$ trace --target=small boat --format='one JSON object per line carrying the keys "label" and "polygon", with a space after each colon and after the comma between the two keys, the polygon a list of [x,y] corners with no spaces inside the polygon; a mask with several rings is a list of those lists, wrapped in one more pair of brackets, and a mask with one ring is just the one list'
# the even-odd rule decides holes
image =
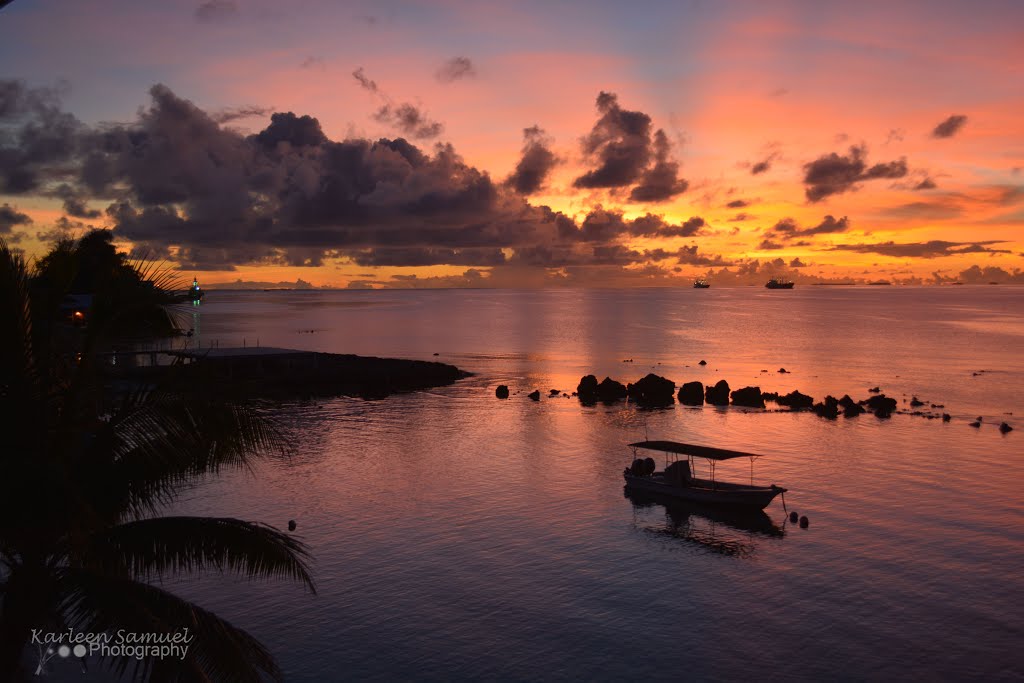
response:
{"label": "small boat", "polygon": [[710,284],[704,278],[699,278],[694,281],[693,286],[694,288],[703,289],[710,288]]}
{"label": "small boat", "polygon": [[765,287],[769,289],[793,289],[795,284],[792,280],[786,280],[782,278],[775,277],[770,279],[766,284]]}
{"label": "small boat", "polygon": [[[656,440],[629,444],[634,456],[632,464],[623,471],[626,490],[657,494],[700,503],[761,510],[768,506],[776,496],[784,493],[787,489],[775,485],[757,486],[753,484],[753,463],[760,455],[750,453],[676,442]],[[751,476],[750,484],[745,484],[719,481],[715,480],[715,467],[717,462],[742,457],[750,458]],[[655,471],[656,465],[653,458],[649,457],[641,459],[637,454],[639,449],[660,451],[665,454],[666,463],[663,472]],[[693,464],[694,457],[708,461],[709,479],[700,479],[695,476]]]}

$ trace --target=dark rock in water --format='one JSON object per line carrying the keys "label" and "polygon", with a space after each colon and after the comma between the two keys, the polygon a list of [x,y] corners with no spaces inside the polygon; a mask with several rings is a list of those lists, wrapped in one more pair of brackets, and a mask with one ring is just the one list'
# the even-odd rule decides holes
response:
{"label": "dark rock in water", "polygon": [[597,397],[604,402],[611,402],[623,399],[627,397],[627,389],[622,383],[607,377],[597,386]]}
{"label": "dark rock in water", "polygon": [[749,387],[749,386],[731,392],[732,405],[756,408],[765,408],[765,403],[759,387]]}
{"label": "dark rock in water", "polygon": [[434,355],[432,356],[439,356],[440,354],[436,352],[432,354]]}
{"label": "dark rock in water", "polygon": [[983,421],[983,417],[982,416],[978,416],[977,418],[976,416],[976,421],[980,423],[981,422]]}
{"label": "dark rock in water", "polygon": [[650,373],[635,383],[626,386],[629,397],[641,404],[654,406],[661,405],[668,405],[674,403],[675,383],[665,378]]}
{"label": "dark rock in water", "polygon": [[884,412],[891,413],[897,409],[898,402],[895,399],[887,397],[883,394],[879,394],[871,397],[864,402],[867,406],[869,410],[873,411],[877,414],[880,410]]}
{"label": "dark rock in water", "polygon": [[850,406],[857,405],[855,401],[846,393],[838,402],[844,409]]}
{"label": "dark rock in water", "polygon": [[1013,430],[1012,426],[1005,422],[1002,422],[999,427],[999,431],[1004,434],[1009,432]]}
{"label": "dark rock in water", "polygon": [[780,405],[787,406],[793,411],[809,410],[814,406],[814,399],[810,396],[803,394],[796,390],[784,396],[780,396],[775,400]]}
{"label": "dark rock in water", "polygon": [[791,522],[795,523],[799,520],[798,511],[794,511],[790,513],[789,518]]}
{"label": "dark rock in water", "polygon": [[843,405],[843,414],[845,418],[855,417],[867,411],[864,408],[858,404],[853,402],[844,406],[840,400],[840,405]]}
{"label": "dark rock in water", "polygon": [[760,369],[760,373],[766,373],[770,372],[766,369],[762,369],[761,371]]}
{"label": "dark rock in water", "polygon": [[762,392],[762,398],[766,401],[777,401],[780,395],[776,392]]}
{"label": "dark rock in water", "polygon": [[884,408],[880,408],[874,411],[875,416],[881,419],[886,419],[891,418],[892,411],[888,410]]}
{"label": "dark rock in water", "polygon": [[580,400],[585,403],[592,403],[597,401],[597,393],[598,381],[594,375],[587,375],[582,377],[577,388],[577,394]]}
{"label": "dark rock in water", "polygon": [[870,393],[878,393],[881,391],[879,386],[875,386],[877,387],[869,388],[868,391]]}
{"label": "dark rock in water", "polygon": [[812,409],[819,417],[823,417],[829,419],[837,419],[839,412],[839,401],[830,395],[825,397],[823,402],[815,404]]}
{"label": "dark rock in water", "polygon": [[968,425],[974,428],[980,428],[981,425],[980,422],[979,422],[976,421],[971,423]]}
{"label": "dark rock in water", "polygon": [[950,422],[951,418],[950,414],[946,413],[942,413],[942,418],[943,422]]}
{"label": "dark rock in water", "polygon": [[509,388],[505,385],[499,385],[496,389],[495,394],[497,398],[502,399],[507,399],[509,396]]}
{"label": "dark rock in water", "polygon": [[681,404],[695,406],[703,405],[704,401],[704,387],[702,383],[698,381],[684,383],[678,392],[678,399]]}
{"label": "dark rock in water", "polygon": [[295,521],[293,520],[289,520],[287,526],[289,531],[295,531],[295,530],[297,526]]}
{"label": "dark rock in water", "polygon": [[925,405],[924,402],[920,401],[916,396],[914,396],[909,404],[913,407],[919,407]]}
{"label": "dark rock in water", "polygon": [[730,388],[728,382],[723,379],[718,382],[713,386],[707,386],[705,393],[705,399],[708,404],[719,406],[725,406],[729,404]]}
{"label": "dark rock in water", "polygon": [[557,389],[550,389],[549,392],[549,396],[552,397],[558,396],[561,392]]}
{"label": "dark rock in water", "polygon": [[808,528],[809,524],[809,520],[807,516],[802,516],[801,518],[800,516],[799,524],[800,528],[804,528],[804,529]]}
{"label": "dark rock in water", "polygon": [[528,398],[535,401],[539,401],[540,399],[540,390],[536,390],[528,394]]}
{"label": "dark rock in water", "polygon": [[708,365],[706,361],[702,359],[698,364],[702,366]]}
{"label": "dark rock in water", "polygon": [[778,373],[783,374],[788,374],[788,371],[784,368],[780,368],[778,371]]}

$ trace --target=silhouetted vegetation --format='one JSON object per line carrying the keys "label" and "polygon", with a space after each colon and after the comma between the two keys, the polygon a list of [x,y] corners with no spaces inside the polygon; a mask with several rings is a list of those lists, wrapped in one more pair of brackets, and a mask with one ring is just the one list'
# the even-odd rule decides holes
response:
{"label": "silhouetted vegetation", "polygon": [[[252,579],[287,578],[314,590],[304,544],[271,526],[236,519],[160,515],[178,494],[212,472],[250,467],[257,458],[285,451],[285,444],[274,426],[246,407],[152,386],[123,387],[115,393],[104,384],[95,352],[99,340],[118,328],[121,306],[157,302],[167,295],[114,253],[107,236],[93,234],[76,244],[62,243],[41,261],[33,278],[27,263],[0,239],[0,423],[5,439],[0,461],[0,680],[10,680],[21,673],[32,628],[54,631],[71,627],[84,631],[174,632],[187,627],[194,636],[186,660],[120,658],[104,664],[139,679],[258,680],[282,676],[268,650],[251,636],[208,611],[165,590],[153,580],[211,570],[236,573]],[[75,287],[92,289],[95,313],[86,326],[76,327],[56,314],[58,303]]]}
{"label": "silhouetted vegetation", "polygon": [[110,337],[139,337],[166,336],[176,332],[176,326],[166,307],[177,300],[170,290],[182,288],[172,272],[144,261],[133,263],[112,245],[112,233],[107,230],[93,230],[78,240],[62,239],[34,265],[30,286],[36,324],[64,317],[69,297],[78,297],[82,304],[83,323],[96,326]]}

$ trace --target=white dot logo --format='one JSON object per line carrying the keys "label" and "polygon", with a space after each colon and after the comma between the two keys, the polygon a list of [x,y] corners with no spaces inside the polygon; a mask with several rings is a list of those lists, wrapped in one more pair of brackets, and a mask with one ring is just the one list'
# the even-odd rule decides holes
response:
{"label": "white dot logo", "polygon": [[75,656],[80,658],[86,656],[87,648],[82,644],[77,644],[74,648],[74,652]]}
{"label": "white dot logo", "polygon": [[60,645],[56,653],[62,658],[66,658],[71,654],[71,649],[66,645]]}

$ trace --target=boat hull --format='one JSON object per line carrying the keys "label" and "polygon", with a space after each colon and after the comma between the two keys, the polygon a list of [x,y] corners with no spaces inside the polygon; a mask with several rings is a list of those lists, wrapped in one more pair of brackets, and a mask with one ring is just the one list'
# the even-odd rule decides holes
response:
{"label": "boat hull", "polygon": [[657,494],[663,496],[710,505],[717,505],[760,510],[768,506],[777,495],[784,492],[784,488],[772,485],[767,487],[741,485],[723,482],[714,483],[697,480],[694,485],[682,486],[665,480],[656,474],[652,476],[635,476],[631,474],[624,474],[627,489],[631,490]]}

